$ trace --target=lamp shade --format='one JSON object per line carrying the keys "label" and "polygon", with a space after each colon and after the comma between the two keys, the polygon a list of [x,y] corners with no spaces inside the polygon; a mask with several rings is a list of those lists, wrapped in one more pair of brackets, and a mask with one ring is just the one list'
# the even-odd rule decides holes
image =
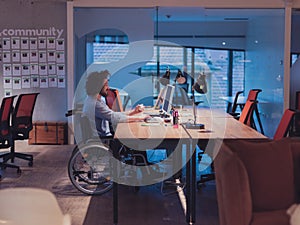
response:
{"label": "lamp shade", "polygon": [[186,73],[182,73],[180,69],[178,69],[178,72],[175,79],[178,84],[183,84],[187,82],[187,77]]}
{"label": "lamp shade", "polygon": [[170,80],[170,72],[169,68],[168,68],[163,76],[163,77],[160,78],[159,81],[162,85],[166,85],[169,84]]}
{"label": "lamp shade", "polygon": [[207,88],[206,75],[204,74],[200,74],[197,79],[196,83],[193,85],[193,89],[197,92],[201,94],[203,94],[207,93]]}

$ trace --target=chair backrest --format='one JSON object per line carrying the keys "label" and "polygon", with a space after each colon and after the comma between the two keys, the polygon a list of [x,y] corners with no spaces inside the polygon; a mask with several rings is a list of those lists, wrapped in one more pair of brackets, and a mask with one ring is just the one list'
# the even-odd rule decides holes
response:
{"label": "chair backrest", "polygon": [[251,89],[248,94],[247,99],[248,100],[252,101],[256,101],[259,93],[263,91],[260,89]]}
{"label": "chair backrest", "polygon": [[237,108],[238,104],[237,105],[239,95],[245,92],[243,91],[240,91],[236,92],[236,93],[233,104],[232,105],[231,113],[235,113],[235,112]]}
{"label": "chair backrest", "polygon": [[32,118],[35,105],[37,97],[39,93],[29,93],[25,94],[20,94],[17,100],[17,102],[12,115],[12,130],[14,139],[28,139],[29,135],[29,131],[33,128],[32,122]]}
{"label": "chair backrest", "polygon": [[123,112],[123,108],[119,93],[120,92],[116,89],[111,89],[111,87],[108,91],[108,95],[105,97],[106,101],[106,103],[109,107],[111,109],[114,111],[119,112]]}
{"label": "chair backrest", "polygon": [[296,96],[295,109],[300,110],[300,91],[296,91]]}
{"label": "chair backrest", "polygon": [[8,188],[0,190],[0,201],[2,205],[0,213],[0,217],[2,222],[6,224],[10,224],[35,225],[71,225],[71,218],[69,214],[63,214],[56,198],[54,194],[47,190],[35,188]]}
{"label": "chair backrest", "polygon": [[240,116],[239,119],[239,121],[249,126],[251,126],[251,120],[253,119],[253,115],[254,109],[256,103],[255,101],[251,101],[247,100],[245,106],[244,106]]}
{"label": "chair backrest", "polygon": [[288,134],[289,128],[291,127],[292,121],[293,118],[296,112],[297,111],[295,111],[291,109],[286,109],[284,112],[284,113],[277,128],[273,138],[274,140],[278,140],[287,136]]}
{"label": "chair backrest", "polygon": [[10,130],[11,116],[12,115],[14,99],[17,96],[9,96],[11,97],[6,97],[2,99],[0,115],[0,118],[1,136],[4,137],[8,135],[9,135]]}

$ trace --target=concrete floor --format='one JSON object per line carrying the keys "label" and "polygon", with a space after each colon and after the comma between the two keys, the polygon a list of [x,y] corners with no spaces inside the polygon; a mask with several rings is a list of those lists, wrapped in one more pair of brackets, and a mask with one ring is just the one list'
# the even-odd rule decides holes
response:
{"label": "concrete floor", "polygon": [[[3,173],[3,178],[0,184],[0,189],[12,187],[35,187],[47,189],[54,193],[63,212],[71,215],[72,221],[72,225],[104,225],[113,224],[112,203],[112,191],[100,196],[87,196],[79,192],[74,188],[69,180],[67,173],[67,163],[72,151],[73,146],[63,145],[28,145],[26,141],[21,141],[16,144],[16,151],[29,152],[34,155],[34,163],[33,167],[28,167],[27,162],[18,160],[15,162],[22,167],[22,174],[18,175],[15,169],[7,168]],[[119,185],[119,224],[122,225],[154,225],[164,225],[168,224],[177,225],[185,224],[184,208],[180,200],[178,192],[167,195],[161,194],[161,183],[141,187],[139,192],[135,193],[132,187]],[[197,192],[196,209],[196,224],[207,225],[218,225],[218,212],[215,185],[214,181],[209,182]],[[163,190],[169,193],[174,189],[169,188]],[[3,203],[0,203],[0,207],[4,207]]]}

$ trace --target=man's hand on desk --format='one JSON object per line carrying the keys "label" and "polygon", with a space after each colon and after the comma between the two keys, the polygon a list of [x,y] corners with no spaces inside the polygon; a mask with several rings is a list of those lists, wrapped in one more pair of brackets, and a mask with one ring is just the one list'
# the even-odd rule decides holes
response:
{"label": "man's hand on desk", "polygon": [[130,116],[143,112],[145,107],[144,106],[143,104],[140,104],[138,105],[132,110],[127,114]]}

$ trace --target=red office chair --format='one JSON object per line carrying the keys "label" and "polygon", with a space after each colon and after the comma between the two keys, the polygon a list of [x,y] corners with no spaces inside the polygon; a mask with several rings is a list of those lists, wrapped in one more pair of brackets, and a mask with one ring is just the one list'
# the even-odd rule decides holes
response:
{"label": "red office chair", "polygon": [[[257,102],[258,95],[259,93],[263,91],[260,89],[251,89],[248,94],[247,99],[248,100],[252,101],[256,101],[256,104],[258,101]],[[263,127],[261,122],[259,113],[258,109],[257,104],[256,105],[255,103],[254,110],[255,114],[257,119],[257,121],[259,124],[260,130],[262,134],[264,134]],[[253,119],[251,126],[252,126],[252,128],[256,129],[256,126]]]}
{"label": "red office chair", "polygon": [[250,89],[247,97],[247,100],[254,101],[256,101],[259,93],[263,91],[260,89],[251,89],[251,91]]}
{"label": "red office chair", "polygon": [[[0,148],[9,148],[12,144],[12,139],[10,123],[11,121],[11,116],[13,109],[13,105],[15,96],[9,96],[11,97],[7,97],[3,98],[1,106],[0,117]],[[21,172],[19,166],[14,165],[6,163],[5,159],[4,161],[0,163],[1,168],[4,169],[7,167],[14,168],[16,168],[18,173]],[[0,155],[0,157],[4,157],[4,155]],[[0,180],[2,178],[1,174],[0,176]]]}
{"label": "red office chair", "polygon": [[296,111],[291,109],[286,109],[284,113],[278,126],[275,133],[273,138],[274,140],[278,140],[289,135],[289,132],[292,126],[293,119],[296,114]]}
{"label": "red office chair", "polygon": [[239,121],[251,127],[253,127],[253,113],[255,108],[256,102],[254,101],[247,100],[245,106],[244,106],[240,116],[239,119]]}
{"label": "red office chair", "polygon": [[122,103],[120,98],[119,91],[116,89],[111,89],[111,87],[108,91],[108,95],[105,97],[106,101],[106,103],[109,107],[111,109],[114,111],[119,112],[123,112],[123,110]]}
{"label": "red office chair", "polygon": [[15,152],[15,140],[25,140],[29,138],[29,133],[32,129],[33,128],[32,119],[33,112],[37,97],[39,93],[30,93],[28,94],[20,94],[17,100],[17,102],[14,110],[12,116],[12,123],[11,130],[12,140],[10,152],[3,155],[4,160],[2,161],[6,162],[10,159],[12,163],[13,162],[15,157],[30,161],[29,162],[28,165],[31,166],[33,165],[33,156],[29,154]]}

